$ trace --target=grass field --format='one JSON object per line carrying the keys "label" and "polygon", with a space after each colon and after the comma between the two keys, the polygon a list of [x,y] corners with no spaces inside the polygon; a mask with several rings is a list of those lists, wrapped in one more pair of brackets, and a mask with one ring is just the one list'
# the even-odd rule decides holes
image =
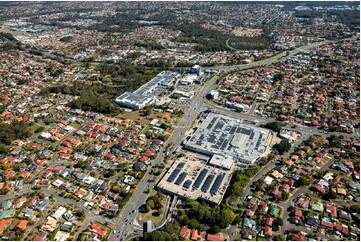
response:
{"label": "grass field", "polygon": [[9,33],[11,34],[15,37],[19,35],[23,35],[27,33],[26,32],[18,31],[13,31],[6,29],[0,28],[0,32]]}
{"label": "grass field", "polygon": [[[147,213],[141,214],[140,215],[140,220],[144,223],[148,221],[149,220],[151,220],[153,224],[157,224],[162,220],[163,216],[163,214],[162,214],[158,216],[153,216],[152,213],[158,211],[156,210],[152,210]],[[154,196],[157,193],[154,189],[150,191],[149,196],[150,197]],[[163,199],[164,204],[163,202],[164,205],[165,203],[166,198],[164,201]]]}
{"label": "grass field", "polygon": [[138,109],[137,111],[127,112],[124,113],[119,115],[118,117],[120,118],[124,118],[134,120],[138,120],[139,115],[140,117],[140,112]]}
{"label": "grass field", "polygon": [[158,211],[156,210],[151,210],[147,213],[141,214],[141,221],[144,223],[148,221],[149,220],[151,220],[153,224],[157,224],[162,220],[163,216],[163,214],[162,214],[158,216],[153,216],[152,213]]}

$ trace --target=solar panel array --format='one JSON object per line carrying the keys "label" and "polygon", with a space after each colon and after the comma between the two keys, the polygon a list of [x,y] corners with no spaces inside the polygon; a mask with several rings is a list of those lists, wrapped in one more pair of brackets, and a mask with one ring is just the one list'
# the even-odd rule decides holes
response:
{"label": "solar panel array", "polygon": [[255,147],[256,147],[257,151],[259,147],[261,142],[262,142],[263,133],[262,135],[262,132],[259,136],[258,140]]}
{"label": "solar panel array", "polygon": [[187,173],[186,172],[182,172],[179,176],[175,182],[176,185],[178,185],[182,184],[187,175]]}
{"label": "solar panel array", "polygon": [[181,163],[180,162],[169,177],[168,176],[167,182],[173,182],[178,175],[182,168],[183,168],[185,164],[186,163],[182,162]]}
{"label": "solar panel array", "polygon": [[[223,116],[214,114],[209,114],[207,119],[202,122],[189,140],[185,142],[185,147],[208,155],[217,154],[223,154],[234,157],[236,159],[246,163],[251,163],[263,154],[266,143],[265,138],[269,135],[269,131],[257,127],[253,127],[244,124],[240,124],[237,120]],[[233,147],[232,142],[235,136],[241,136],[242,145]]]}
{"label": "solar panel array", "polygon": [[211,185],[215,176],[213,175],[215,174],[210,174],[205,181],[201,189],[202,191],[206,193]]}
{"label": "solar panel array", "polygon": [[[201,134],[196,140],[194,136],[190,141],[195,141],[196,145],[200,146],[207,142],[211,144],[211,148],[218,150],[231,150],[232,148],[231,144],[232,136],[236,134],[242,134],[250,136],[250,139],[253,139],[255,133],[252,129],[248,128],[238,127],[234,125],[228,125],[227,120],[223,118],[219,117],[213,117],[209,124],[207,126],[206,130],[211,131],[207,135]],[[226,124],[226,128],[224,127]]]}
{"label": "solar panel array", "polygon": [[223,172],[221,172],[217,177],[211,188],[210,193],[214,195],[218,192],[219,188],[222,183],[223,180],[225,176],[225,173]]}
{"label": "solar panel array", "polygon": [[186,180],[188,181],[184,182],[183,187],[187,189],[189,188],[192,183],[192,181],[190,180]]}
{"label": "solar panel array", "polygon": [[198,189],[202,183],[208,171],[207,169],[203,169],[199,174],[197,178],[192,187],[194,189]]}

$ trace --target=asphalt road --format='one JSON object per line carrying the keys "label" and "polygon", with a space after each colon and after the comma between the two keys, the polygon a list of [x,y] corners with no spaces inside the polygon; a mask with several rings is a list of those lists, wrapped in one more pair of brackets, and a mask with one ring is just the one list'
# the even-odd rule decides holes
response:
{"label": "asphalt road", "polygon": [[[147,180],[153,180],[149,172],[151,168],[149,167],[146,173],[138,185],[133,195],[126,205],[123,208],[118,218],[115,219],[115,229],[116,233],[110,236],[110,240],[124,240],[135,235],[139,229],[135,227],[134,222],[137,215],[132,211],[138,211],[140,206],[144,204],[148,196],[145,192],[148,188],[152,188],[156,182],[150,182]],[[166,147],[170,146],[169,150],[173,150],[180,145],[186,131],[192,126],[193,122],[204,108],[206,103],[205,96],[214,86],[218,76],[214,76],[204,84],[204,85],[194,97],[185,113],[175,129],[158,153],[157,157],[151,165],[157,165],[164,159]]]}

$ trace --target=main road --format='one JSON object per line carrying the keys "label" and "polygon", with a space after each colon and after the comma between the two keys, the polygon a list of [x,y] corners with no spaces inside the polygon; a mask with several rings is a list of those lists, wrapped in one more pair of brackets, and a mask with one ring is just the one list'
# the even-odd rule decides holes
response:
{"label": "main road", "polygon": [[[137,228],[135,228],[134,222],[140,206],[146,202],[148,195],[145,191],[149,188],[153,187],[155,183],[153,176],[149,172],[151,168],[149,167],[146,173],[139,183],[133,195],[128,202],[123,208],[118,218],[115,219],[115,233],[110,236],[110,240],[125,240],[135,234],[139,233]],[[204,85],[194,97],[179,123],[158,153],[157,157],[151,165],[158,165],[164,159],[165,155],[165,149],[172,150],[180,145],[185,133],[192,125],[194,121],[205,106],[205,96],[214,86],[219,76],[213,76],[211,79],[204,83]]]}

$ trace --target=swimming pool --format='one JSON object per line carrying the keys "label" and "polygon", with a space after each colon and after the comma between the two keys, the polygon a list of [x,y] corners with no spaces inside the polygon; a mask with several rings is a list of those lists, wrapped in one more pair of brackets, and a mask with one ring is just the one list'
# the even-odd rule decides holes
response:
{"label": "swimming pool", "polygon": [[327,217],[324,217],[323,220],[329,222],[331,221],[331,218]]}
{"label": "swimming pool", "polygon": [[256,226],[254,226],[253,229],[253,231],[258,231],[258,227]]}

